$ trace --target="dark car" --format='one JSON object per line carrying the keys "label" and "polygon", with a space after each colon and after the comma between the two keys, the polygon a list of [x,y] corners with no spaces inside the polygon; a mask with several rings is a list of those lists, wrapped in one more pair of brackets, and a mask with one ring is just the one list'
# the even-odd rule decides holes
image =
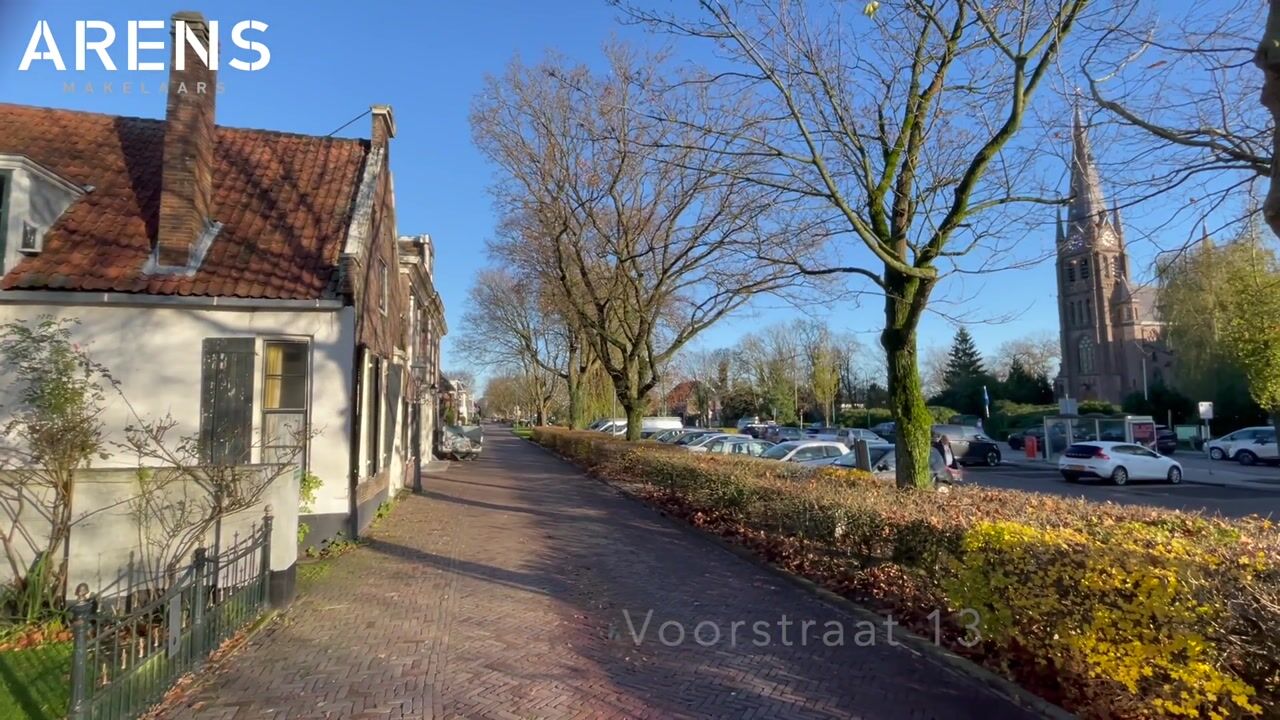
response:
{"label": "dark car", "polygon": [[1157,436],[1156,441],[1156,451],[1163,455],[1171,455],[1175,453],[1178,445],[1178,438],[1176,432],[1166,426],[1158,425],[1156,429]]}
{"label": "dark car", "polygon": [[1021,431],[1010,433],[1007,440],[1009,447],[1014,450],[1021,450],[1026,446],[1026,437],[1034,437],[1038,442],[1042,440],[1044,435],[1043,426],[1032,426]]}
{"label": "dark car", "polygon": [[774,425],[767,428],[762,439],[775,443],[805,439],[805,433],[798,428],[794,427]]}
{"label": "dark car", "polygon": [[763,423],[753,423],[745,426],[741,429],[741,433],[756,439],[764,439],[768,431],[773,425]]}
{"label": "dark car", "polygon": [[933,426],[932,433],[933,441],[937,442],[942,436],[946,437],[958,462],[963,465],[979,465],[998,466],[1002,460],[1002,454],[996,441],[985,434],[980,427],[946,424]]}
{"label": "dark car", "polygon": [[893,441],[896,434],[896,423],[892,421],[888,421],[874,425],[869,429],[877,435],[889,441]]}

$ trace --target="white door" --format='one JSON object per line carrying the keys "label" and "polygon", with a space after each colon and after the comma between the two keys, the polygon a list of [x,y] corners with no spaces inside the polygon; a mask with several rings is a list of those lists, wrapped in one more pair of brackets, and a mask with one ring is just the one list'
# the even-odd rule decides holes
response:
{"label": "white door", "polygon": [[1276,433],[1274,429],[1266,431],[1260,431],[1258,440],[1257,451],[1258,457],[1265,460],[1273,460],[1280,459],[1280,446],[1278,446]]}
{"label": "white door", "polygon": [[1131,455],[1134,467],[1131,471],[1131,477],[1148,480],[1165,479],[1167,472],[1166,462],[1156,453],[1144,447],[1136,445],[1128,445],[1127,449]]}

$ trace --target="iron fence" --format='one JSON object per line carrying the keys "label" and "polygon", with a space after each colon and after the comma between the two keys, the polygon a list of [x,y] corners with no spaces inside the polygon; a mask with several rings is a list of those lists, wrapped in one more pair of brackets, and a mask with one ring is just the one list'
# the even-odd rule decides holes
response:
{"label": "iron fence", "polygon": [[227,638],[260,616],[269,605],[269,587],[272,517],[269,510],[244,539],[236,535],[226,548],[196,549],[191,562],[163,589],[129,587],[112,598],[91,597],[85,584],[77,588],[77,602],[72,608],[73,655],[72,659],[70,720],[119,720],[135,718],[159,700],[178,677],[199,667]]}

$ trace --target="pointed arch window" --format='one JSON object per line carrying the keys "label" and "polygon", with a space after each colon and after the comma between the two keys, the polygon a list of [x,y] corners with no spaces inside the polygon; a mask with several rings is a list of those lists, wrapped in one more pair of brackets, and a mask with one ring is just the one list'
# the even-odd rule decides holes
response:
{"label": "pointed arch window", "polygon": [[1126,271],[1124,257],[1119,255],[1114,258],[1115,273],[1118,278],[1126,278]]}
{"label": "pointed arch window", "polygon": [[1094,344],[1091,337],[1085,336],[1080,339],[1078,346],[1078,364],[1081,374],[1091,374],[1094,372],[1095,350]]}
{"label": "pointed arch window", "polygon": [[1089,262],[1088,258],[1085,258],[1080,261],[1080,276],[1081,280],[1085,280],[1089,279],[1090,275]]}
{"label": "pointed arch window", "polygon": [[1075,263],[1074,261],[1069,263],[1066,268],[1066,276],[1068,282],[1074,282],[1076,278]]}
{"label": "pointed arch window", "polygon": [[1093,325],[1093,313],[1092,302],[1090,298],[1085,299],[1084,325],[1089,326]]}

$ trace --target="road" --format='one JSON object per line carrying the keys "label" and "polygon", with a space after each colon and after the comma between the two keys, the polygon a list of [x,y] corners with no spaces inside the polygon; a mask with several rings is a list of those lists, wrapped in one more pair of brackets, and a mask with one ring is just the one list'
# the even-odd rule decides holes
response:
{"label": "road", "polygon": [[965,480],[987,486],[1024,490],[1126,504],[1148,505],[1234,517],[1258,515],[1280,519],[1280,467],[1244,467],[1234,463],[1213,462],[1200,455],[1180,453],[1173,456],[1184,465],[1184,482],[1176,486],[1159,483],[1134,482],[1124,487],[1117,487],[1101,481],[1069,483],[1063,480],[1054,465],[1025,460],[1018,452],[1006,450],[1007,463],[995,468],[973,467],[965,469]]}

